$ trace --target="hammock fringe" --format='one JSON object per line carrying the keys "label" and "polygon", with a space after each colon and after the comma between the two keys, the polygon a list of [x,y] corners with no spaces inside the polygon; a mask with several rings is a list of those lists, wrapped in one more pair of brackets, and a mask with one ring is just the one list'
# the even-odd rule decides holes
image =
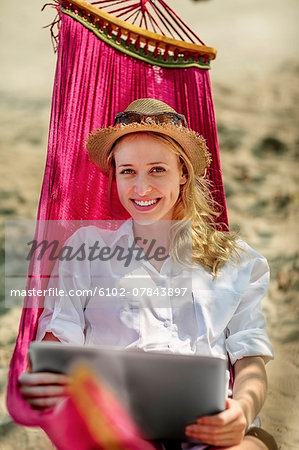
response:
{"label": "hammock fringe", "polygon": [[50,33],[51,41],[54,53],[56,53],[58,48],[59,40],[59,36],[61,20],[60,4],[60,0],[53,0],[53,3],[45,3],[41,9],[42,13],[47,7],[51,7],[56,10],[56,14],[52,22],[51,22],[47,25],[43,26],[43,29],[48,28],[50,29]]}

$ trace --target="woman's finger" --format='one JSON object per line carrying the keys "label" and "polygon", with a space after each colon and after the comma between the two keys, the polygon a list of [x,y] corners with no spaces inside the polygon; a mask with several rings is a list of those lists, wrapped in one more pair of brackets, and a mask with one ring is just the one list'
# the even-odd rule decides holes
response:
{"label": "woman's finger", "polygon": [[213,427],[225,426],[235,421],[238,416],[238,413],[234,410],[230,410],[230,409],[222,412],[214,416],[205,416],[200,418],[196,420],[196,423],[200,425],[215,426]]}
{"label": "woman's finger", "polygon": [[24,397],[28,398],[41,397],[55,397],[62,396],[66,394],[66,389],[64,386],[60,385],[43,385],[31,386],[23,385],[20,387],[20,391]]}
{"label": "woman's finger", "polygon": [[186,432],[186,435],[191,438],[199,440],[207,444],[212,445],[222,446],[235,445],[241,442],[245,434],[240,431],[236,433],[235,429],[230,431],[227,431],[220,433],[219,432],[215,433],[206,433],[198,431]]}
{"label": "woman's finger", "polygon": [[66,375],[47,372],[31,373],[30,373],[25,372],[20,375],[19,379],[19,383],[22,385],[32,386],[36,385],[53,384],[68,384],[70,380]]}
{"label": "woman's finger", "polygon": [[38,409],[42,409],[51,408],[56,406],[64,400],[64,397],[46,397],[44,398],[35,398],[27,399],[28,403],[33,407]]}
{"label": "woman's finger", "polygon": [[209,426],[222,427],[227,426],[236,422],[242,423],[242,426],[246,427],[246,420],[243,412],[239,404],[235,400],[227,399],[227,409],[215,415],[208,416],[204,416],[196,420],[197,425],[205,425]]}
{"label": "woman's finger", "polygon": [[245,432],[244,427],[239,424],[232,424],[228,426],[223,428],[217,427],[197,426],[195,425],[190,428],[188,427],[186,428],[186,432],[194,433],[204,435],[223,435],[238,432],[243,433],[241,432]]}

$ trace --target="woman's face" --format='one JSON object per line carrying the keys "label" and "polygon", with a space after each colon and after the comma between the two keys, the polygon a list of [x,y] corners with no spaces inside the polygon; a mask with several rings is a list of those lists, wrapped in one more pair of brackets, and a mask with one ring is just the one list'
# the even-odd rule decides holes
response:
{"label": "woman's face", "polygon": [[173,216],[173,210],[180,193],[180,185],[186,183],[186,178],[183,172],[178,156],[169,148],[167,142],[159,141],[150,135],[142,133],[136,133],[124,137],[119,142],[114,153],[116,179],[118,195],[121,203],[134,220],[171,220]]}

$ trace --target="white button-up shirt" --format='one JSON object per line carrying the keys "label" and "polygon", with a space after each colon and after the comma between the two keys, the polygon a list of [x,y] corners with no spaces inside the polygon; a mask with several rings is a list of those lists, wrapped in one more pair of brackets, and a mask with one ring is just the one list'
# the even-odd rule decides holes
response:
{"label": "white button-up shirt", "polygon": [[[36,339],[42,340],[46,332],[51,332],[63,343],[118,346],[125,348],[139,348],[149,351],[153,350],[176,353],[210,355],[229,357],[232,363],[245,356],[263,355],[267,360],[273,357],[272,347],[265,330],[265,320],[262,310],[261,302],[267,288],[269,279],[269,269],[266,259],[242,241],[238,242],[244,249],[238,263],[229,262],[224,265],[216,278],[201,266],[197,266],[192,270],[178,266],[170,256],[164,262],[160,270],[156,270],[150,262],[145,260],[138,261],[133,258],[128,266],[116,258],[90,260],[86,258],[81,261],[75,258],[70,261],[61,261],[55,268],[48,287],[56,287],[64,292],[63,296],[48,295],[45,299],[44,309],[39,321]],[[127,250],[134,241],[132,220],[127,220],[117,231],[101,230],[95,226],[83,227],[76,231],[68,241],[68,245],[76,249],[83,243],[90,247],[96,242],[102,247],[109,247],[112,251],[118,246]]]}

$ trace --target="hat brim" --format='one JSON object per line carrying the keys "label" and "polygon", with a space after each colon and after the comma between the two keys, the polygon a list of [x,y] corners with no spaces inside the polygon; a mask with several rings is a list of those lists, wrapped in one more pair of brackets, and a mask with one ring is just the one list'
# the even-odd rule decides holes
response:
{"label": "hat brim", "polygon": [[167,123],[158,124],[154,123],[149,124],[145,122],[135,123],[127,125],[120,124],[115,126],[111,126],[107,128],[98,129],[89,135],[85,144],[90,160],[95,164],[107,175],[110,167],[109,162],[109,156],[114,143],[121,137],[132,133],[149,131],[163,134],[172,138],[182,147],[192,163],[195,175],[203,175],[205,171],[209,166],[211,162],[211,156],[207,148],[205,139],[200,135],[191,129]]}

